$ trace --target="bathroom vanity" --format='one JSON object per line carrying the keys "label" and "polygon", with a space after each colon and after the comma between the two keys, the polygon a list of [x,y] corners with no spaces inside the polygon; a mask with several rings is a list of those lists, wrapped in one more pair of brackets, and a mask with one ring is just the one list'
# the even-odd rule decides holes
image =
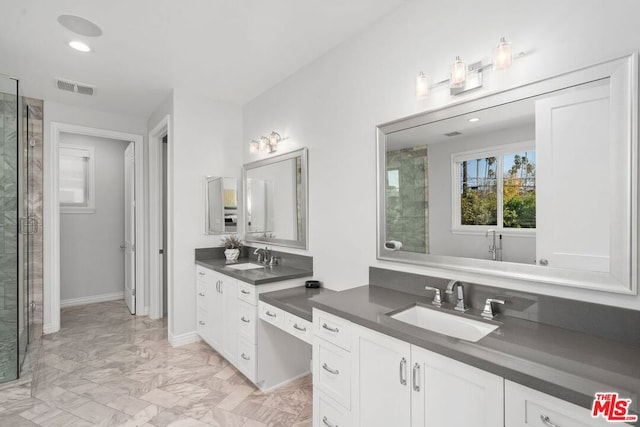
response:
{"label": "bathroom vanity", "polygon": [[[432,305],[432,297],[424,289],[425,284],[445,290],[446,280],[376,269],[371,269],[371,285],[313,298],[313,328],[314,426],[339,425],[368,426],[526,426],[609,426],[604,418],[591,418],[591,406],[596,392],[617,392],[633,400],[630,413],[638,413],[638,397],[640,393],[640,345],[607,339],[558,326],[516,317],[516,310],[524,317],[536,312],[555,308],[551,302],[528,295],[506,293],[508,316],[501,314],[489,322],[480,316],[482,306],[475,303],[499,290],[493,289],[475,289],[475,295],[469,295],[470,308],[465,314],[457,314],[453,304],[446,302],[439,308]],[[391,315],[401,310],[410,309],[417,304],[431,311],[497,326],[494,330],[475,342],[442,334],[395,319]],[[578,316],[585,318],[603,308],[586,303]],[[634,314],[625,313],[632,322]],[[400,273],[396,281],[388,279]],[[474,285],[466,285],[469,292]]]}
{"label": "bathroom vanity", "polygon": [[289,260],[295,259],[294,265],[267,266],[258,264],[246,255],[250,252],[245,250],[245,257],[234,263],[227,263],[225,259],[216,254],[221,249],[215,248],[208,250],[196,250],[197,310],[197,332],[203,340],[222,355],[263,391],[270,389],[308,372],[311,349],[308,343],[290,334],[259,321],[260,317],[272,319],[271,315],[276,316],[271,323],[280,323],[281,313],[266,309],[260,314],[258,302],[261,294],[283,289],[304,287],[304,282],[301,278],[313,276],[311,257],[290,256]]}

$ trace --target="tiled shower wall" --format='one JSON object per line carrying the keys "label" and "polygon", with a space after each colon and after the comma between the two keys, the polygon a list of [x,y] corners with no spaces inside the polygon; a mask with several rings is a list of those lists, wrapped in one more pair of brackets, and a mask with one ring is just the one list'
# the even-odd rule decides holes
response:
{"label": "tiled shower wall", "polygon": [[17,374],[17,354],[18,334],[17,321],[18,315],[17,292],[17,258],[18,254],[17,237],[17,124],[17,96],[0,92],[0,240],[0,381],[16,378]]}
{"label": "tiled shower wall", "polygon": [[422,253],[429,253],[428,223],[428,167],[427,147],[415,147],[386,153],[387,160],[387,172],[397,169],[399,178],[399,188],[392,188],[387,184],[386,240],[394,240],[402,242],[402,251]]}

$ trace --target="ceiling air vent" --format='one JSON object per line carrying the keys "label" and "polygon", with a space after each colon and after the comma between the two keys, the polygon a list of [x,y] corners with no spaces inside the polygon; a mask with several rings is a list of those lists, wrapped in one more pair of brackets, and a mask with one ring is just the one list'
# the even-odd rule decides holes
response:
{"label": "ceiling air vent", "polygon": [[87,84],[61,79],[56,79],[56,84],[58,89],[62,90],[90,96],[94,95],[95,90],[95,86],[92,86]]}
{"label": "ceiling air vent", "polygon": [[454,132],[445,133],[444,135],[448,137],[459,136],[457,135],[462,135],[462,133],[457,131],[452,131]]}

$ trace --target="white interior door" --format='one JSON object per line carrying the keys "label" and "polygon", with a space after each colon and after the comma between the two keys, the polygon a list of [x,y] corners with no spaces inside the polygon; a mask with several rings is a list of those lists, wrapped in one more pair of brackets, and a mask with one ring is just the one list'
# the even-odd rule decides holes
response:
{"label": "white interior door", "polygon": [[536,243],[538,263],[552,267],[566,268],[602,272],[610,272],[610,231],[622,214],[612,209],[611,196],[616,191],[614,161],[619,146],[611,143],[610,127],[611,105],[609,84],[581,89],[536,101],[537,209],[537,228]]}
{"label": "white interior door", "polygon": [[135,276],[136,270],[135,247],[136,246],[135,237],[135,156],[134,144],[132,141],[127,147],[124,154],[125,188],[125,246],[124,250],[125,254],[125,279],[124,298],[131,314],[135,314],[136,300],[136,280]]}

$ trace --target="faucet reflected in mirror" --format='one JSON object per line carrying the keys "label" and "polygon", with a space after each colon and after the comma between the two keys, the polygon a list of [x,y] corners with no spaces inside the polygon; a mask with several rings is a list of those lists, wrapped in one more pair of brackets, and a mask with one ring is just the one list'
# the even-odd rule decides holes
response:
{"label": "faucet reflected in mirror", "polygon": [[496,241],[496,234],[497,234],[495,229],[488,229],[485,234],[485,239],[491,235],[491,242],[489,245],[489,249],[488,251],[491,255],[491,259],[494,261],[502,261],[502,234],[499,234],[498,245]]}

